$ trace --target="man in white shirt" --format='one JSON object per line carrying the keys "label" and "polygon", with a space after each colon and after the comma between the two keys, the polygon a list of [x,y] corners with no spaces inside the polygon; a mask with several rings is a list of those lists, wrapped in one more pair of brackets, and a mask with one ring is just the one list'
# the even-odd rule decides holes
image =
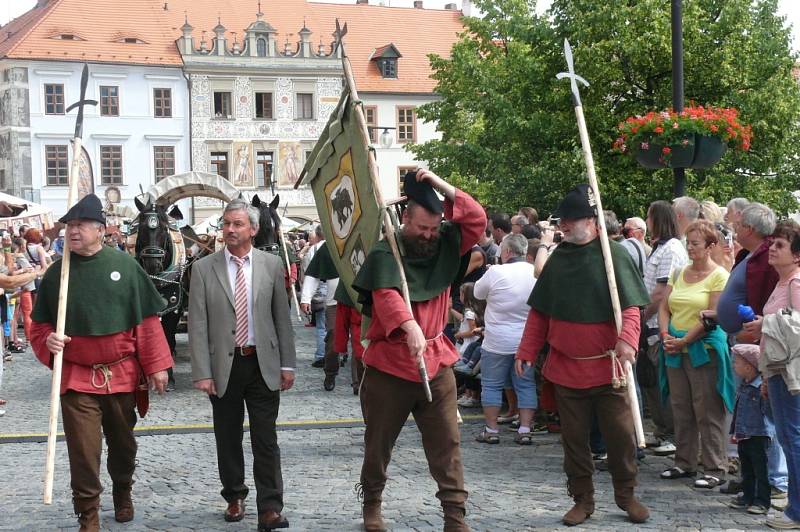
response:
{"label": "man in white shirt", "polygon": [[493,266],[475,283],[474,294],[476,298],[486,300],[487,304],[484,316],[484,336],[481,361],[482,401],[486,425],[476,439],[483,443],[499,443],[497,420],[502,404],[503,389],[513,387],[517,395],[520,418],[520,426],[514,442],[523,445],[531,444],[530,429],[534,411],[537,406],[536,389],[531,366],[520,378],[514,371],[514,356],[518,347],[530,308],[527,301],[535,283],[533,266],[525,260],[528,243],[522,234],[509,234],[500,245],[502,264]]}

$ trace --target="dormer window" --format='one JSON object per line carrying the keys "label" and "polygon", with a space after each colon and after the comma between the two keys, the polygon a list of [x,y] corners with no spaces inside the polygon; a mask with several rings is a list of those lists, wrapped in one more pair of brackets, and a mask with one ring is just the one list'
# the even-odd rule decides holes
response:
{"label": "dormer window", "polygon": [[261,37],[256,40],[256,49],[258,57],[265,57],[267,54],[267,42],[265,38]]}
{"label": "dormer window", "polygon": [[63,34],[57,34],[50,36],[51,39],[59,40],[82,41],[86,40],[75,34],[69,33],[65,33]]}
{"label": "dormer window", "polygon": [[371,61],[374,61],[383,78],[394,79],[398,78],[398,59],[402,57],[402,56],[396,47],[392,44],[388,44],[375,50],[370,58]]}
{"label": "dormer window", "polygon": [[126,37],[117,42],[119,42],[127,44],[147,44],[146,42],[138,38],[134,37]]}

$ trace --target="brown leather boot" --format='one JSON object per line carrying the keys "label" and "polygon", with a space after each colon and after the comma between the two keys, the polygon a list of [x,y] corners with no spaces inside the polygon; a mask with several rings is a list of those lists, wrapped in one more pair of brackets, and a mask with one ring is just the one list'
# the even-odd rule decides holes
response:
{"label": "brown leather boot", "polygon": [[134,517],[134,507],[131,496],[131,488],[121,489],[115,489],[113,491],[113,498],[115,518],[116,521],[122,523],[131,521]]}
{"label": "brown leather boot", "polygon": [[463,506],[451,504],[443,504],[444,520],[444,532],[469,532],[470,530],[465,521],[465,516],[466,512]]}
{"label": "brown leather boot", "polygon": [[592,515],[595,509],[594,494],[594,490],[591,477],[585,478],[568,479],[568,492],[572,497],[575,503],[571,509],[563,516],[562,521],[566,526],[575,526],[582,523]]}
{"label": "brown leather boot", "polygon": [[74,511],[78,516],[78,520],[80,527],[79,532],[100,532],[99,503],[99,497],[85,499],[73,499]]}
{"label": "brown leather boot", "polygon": [[630,521],[634,523],[643,523],[647,521],[650,515],[648,508],[643,505],[634,495],[634,489],[632,486],[628,487],[614,485],[615,501],[618,507],[626,512]]}

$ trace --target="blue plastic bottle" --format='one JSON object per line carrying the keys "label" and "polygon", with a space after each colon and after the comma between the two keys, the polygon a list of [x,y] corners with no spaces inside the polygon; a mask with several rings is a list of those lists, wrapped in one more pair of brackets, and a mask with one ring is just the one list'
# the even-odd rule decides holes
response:
{"label": "blue plastic bottle", "polygon": [[750,306],[740,304],[738,307],[738,314],[744,323],[751,322],[755,320],[756,316],[753,310]]}

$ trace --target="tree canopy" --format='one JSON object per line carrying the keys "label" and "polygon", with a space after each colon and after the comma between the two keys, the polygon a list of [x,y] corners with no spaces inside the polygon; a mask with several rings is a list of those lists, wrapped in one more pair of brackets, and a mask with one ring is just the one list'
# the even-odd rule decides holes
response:
{"label": "tree canopy", "polygon": [[[604,206],[624,216],[641,215],[651,201],[672,197],[672,170],[644,170],[631,157],[610,151],[621,121],[629,116],[671,108],[671,58],[670,3],[664,0],[555,0],[545,16],[535,15],[535,0],[475,0],[482,17],[464,17],[465,31],[447,58],[430,56],[440,100],[421,106],[419,116],[426,120],[436,120],[443,138],[410,147],[419,159],[427,160],[434,172],[453,176],[454,183],[475,194],[483,204],[511,212],[528,204],[547,214],[569,188],[586,180],[568,81],[556,81],[556,73],[567,70],[562,48],[565,37],[572,43],[576,71],[591,83],[581,90]],[[790,31],[776,14],[777,0],[694,0],[683,5],[685,101],[739,109],[741,121],[752,126],[754,136],[750,152],[728,151],[719,163],[709,170],[687,170],[687,194],[701,200],[712,199],[722,204],[738,195],[766,203],[781,213],[798,210],[791,192],[800,188],[800,90],[793,74],[796,59],[790,48]]]}

